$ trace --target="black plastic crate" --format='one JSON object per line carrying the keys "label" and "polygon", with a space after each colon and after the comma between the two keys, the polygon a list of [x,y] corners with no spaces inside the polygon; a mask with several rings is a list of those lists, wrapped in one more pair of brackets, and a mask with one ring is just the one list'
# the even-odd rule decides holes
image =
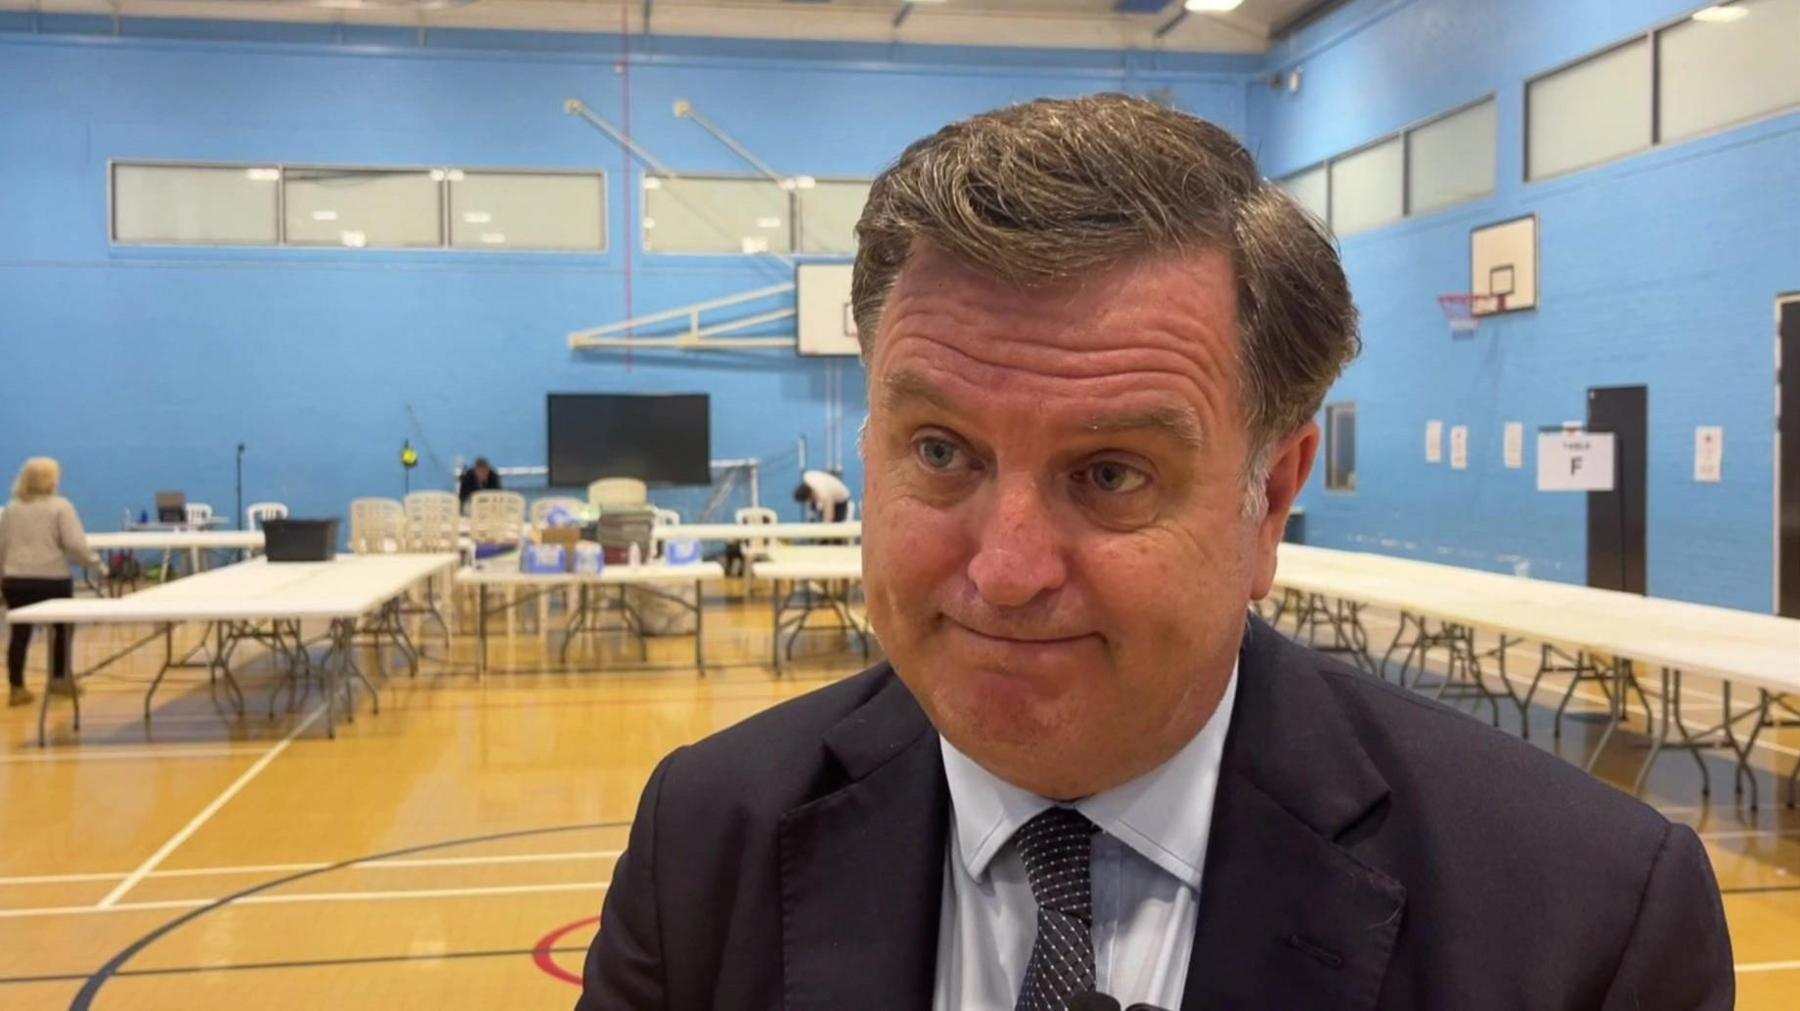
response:
{"label": "black plastic crate", "polygon": [[332,560],[335,556],[339,539],[339,518],[316,519],[285,518],[264,520],[265,553],[269,562],[316,562]]}

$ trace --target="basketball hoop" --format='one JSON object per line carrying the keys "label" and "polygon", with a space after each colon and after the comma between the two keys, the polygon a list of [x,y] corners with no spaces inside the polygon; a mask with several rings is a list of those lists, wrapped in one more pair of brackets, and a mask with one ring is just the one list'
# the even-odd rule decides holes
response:
{"label": "basketball hoop", "polygon": [[1506,296],[1469,293],[1451,293],[1438,296],[1441,309],[1448,323],[1453,337],[1466,337],[1475,333],[1479,329],[1480,317],[1505,310]]}

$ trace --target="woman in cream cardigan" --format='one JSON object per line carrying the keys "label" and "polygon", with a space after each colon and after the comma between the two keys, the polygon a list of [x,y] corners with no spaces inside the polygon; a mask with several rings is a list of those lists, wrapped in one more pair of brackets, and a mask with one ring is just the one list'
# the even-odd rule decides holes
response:
{"label": "woman in cream cardigan", "polygon": [[[13,487],[13,497],[0,514],[0,593],[9,609],[74,595],[70,563],[99,568],[100,562],[89,548],[80,519],[71,503],[57,494],[61,470],[54,458],[38,457],[27,460]],[[8,652],[9,706],[29,704],[34,697],[24,686],[24,668],[32,629],[30,625],[12,624]],[[72,626],[55,625],[51,645],[51,676],[47,687],[52,693],[71,694],[76,691],[71,675]]]}

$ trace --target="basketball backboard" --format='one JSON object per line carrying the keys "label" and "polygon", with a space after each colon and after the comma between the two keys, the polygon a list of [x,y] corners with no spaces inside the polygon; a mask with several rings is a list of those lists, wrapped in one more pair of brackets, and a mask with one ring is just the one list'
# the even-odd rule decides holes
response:
{"label": "basketball backboard", "polygon": [[1470,293],[1477,296],[1499,296],[1492,300],[1476,300],[1475,315],[1484,315],[1536,308],[1538,301],[1538,247],[1536,214],[1474,228],[1471,234],[1471,264]]}
{"label": "basketball backboard", "polygon": [[851,287],[852,265],[847,263],[801,263],[796,268],[797,352],[803,356],[857,356],[860,351],[851,305]]}

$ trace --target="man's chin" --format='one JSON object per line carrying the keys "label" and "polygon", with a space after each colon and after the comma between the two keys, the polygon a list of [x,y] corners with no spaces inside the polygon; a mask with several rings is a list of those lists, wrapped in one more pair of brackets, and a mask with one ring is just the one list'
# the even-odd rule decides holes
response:
{"label": "man's chin", "polygon": [[936,693],[930,711],[935,725],[960,750],[979,760],[983,752],[1002,752],[1016,755],[1047,751],[1060,747],[1056,734],[1059,722],[1055,717],[1056,697],[1043,691],[1043,686],[1034,679],[1020,677],[1001,672],[979,671],[963,675],[956,684]]}

